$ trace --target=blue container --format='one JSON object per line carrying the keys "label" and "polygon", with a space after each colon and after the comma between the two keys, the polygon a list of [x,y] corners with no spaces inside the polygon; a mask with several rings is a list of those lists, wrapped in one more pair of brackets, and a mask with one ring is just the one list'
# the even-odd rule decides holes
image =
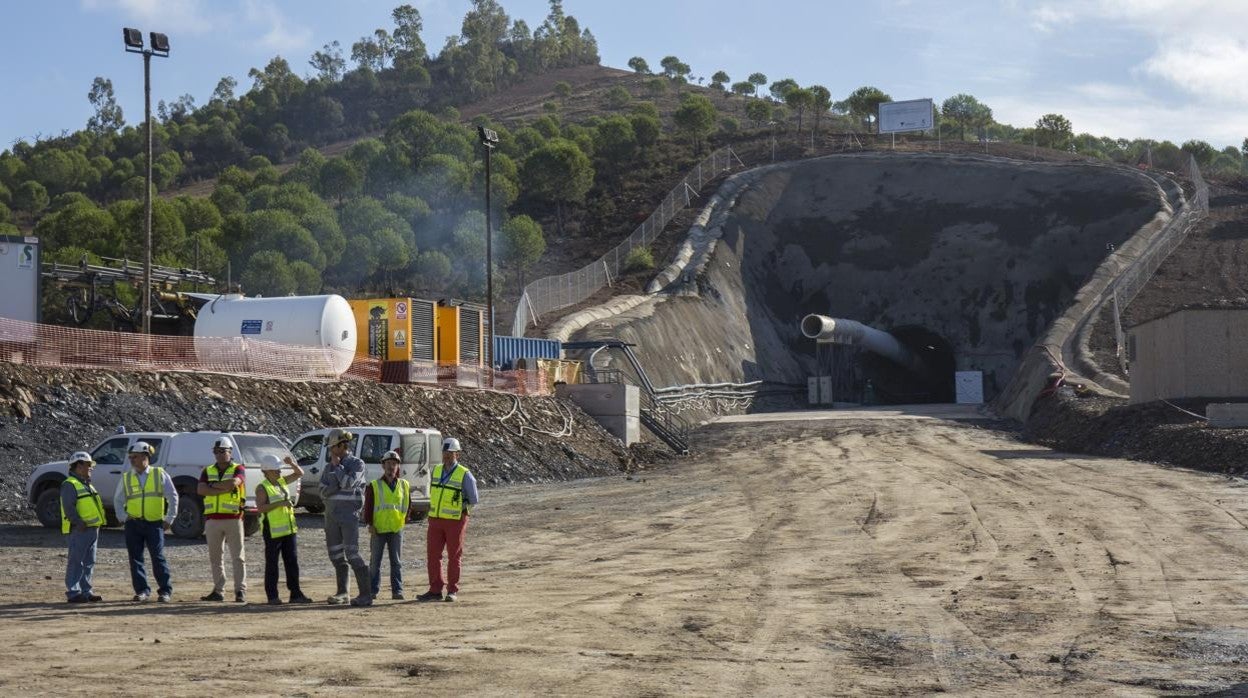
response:
{"label": "blue container", "polygon": [[557,340],[553,340],[521,337],[495,336],[494,341],[494,362],[496,367],[506,370],[513,370],[516,359],[558,359],[562,358],[562,344]]}

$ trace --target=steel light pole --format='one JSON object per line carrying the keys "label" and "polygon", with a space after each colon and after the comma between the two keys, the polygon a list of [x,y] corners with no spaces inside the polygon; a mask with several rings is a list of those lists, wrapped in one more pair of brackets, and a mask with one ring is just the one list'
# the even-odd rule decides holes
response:
{"label": "steel light pole", "polygon": [[484,126],[478,126],[478,133],[481,143],[485,149],[485,208],[486,230],[486,270],[487,292],[487,315],[489,326],[487,352],[489,368],[494,369],[493,354],[495,333],[494,324],[494,298],[492,280],[492,217],[491,194],[491,155],[499,140],[497,132]]}
{"label": "steel light pole", "polygon": [[149,32],[150,48],[145,48],[141,31],[133,28],[123,28],[123,39],[126,52],[141,54],[144,60],[144,78],[146,147],[144,210],[144,225],[145,247],[142,298],[142,312],[141,331],[145,334],[151,334],[151,294],[152,236],[152,207],[151,194],[153,174],[153,153],[151,111],[151,91],[150,68],[152,56],[168,57],[170,49],[168,37],[164,33]]}

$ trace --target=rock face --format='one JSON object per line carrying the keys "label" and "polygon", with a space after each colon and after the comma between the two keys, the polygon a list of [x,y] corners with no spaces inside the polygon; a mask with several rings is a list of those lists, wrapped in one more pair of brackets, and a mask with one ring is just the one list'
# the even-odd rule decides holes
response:
{"label": "rock face", "polygon": [[[951,396],[953,370],[983,370],[985,398],[991,399],[1016,369],[1021,356],[1070,302],[1079,287],[1110,250],[1152,220],[1164,204],[1162,194],[1152,181],[1121,170],[1086,164],[1026,163],[1000,159],[948,156],[875,154],[818,158],[743,173],[727,210],[709,218],[719,241],[703,268],[679,275],[666,290],[614,317],[592,321],[577,338],[616,336],[637,345],[635,349],[656,385],[761,380],[802,386],[815,371],[815,344],[800,335],[799,322],[808,312],[853,319],[897,334],[914,349],[935,352]],[[886,370],[866,359],[866,372]]]}
{"label": "rock face", "polygon": [[[29,518],[23,496],[26,476],[39,463],[63,459],[72,451],[89,448],[122,424],[130,431],[178,431],[206,429],[260,431],[291,439],[313,428],[355,425],[391,425],[431,427],[462,440],[465,460],[485,486],[558,480],[615,474],[638,467],[632,454],[569,401],[478,391],[445,390],[361,382],[305,383],[249,380],[209,374],[160,374],[44,369],[0,363],[0,519]],[[571,434],[559,438],[549,434],[566,432],[569,425]]]}

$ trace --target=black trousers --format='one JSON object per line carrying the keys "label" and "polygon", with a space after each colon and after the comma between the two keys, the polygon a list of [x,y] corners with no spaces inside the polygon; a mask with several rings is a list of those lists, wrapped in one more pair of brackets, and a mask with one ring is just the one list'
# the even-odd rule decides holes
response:
{"label": "black trousers", "polygon": [[267,525],[262,533],[265,545],[265,567],[264,584],[267,597],[271,599],[279,598],[278,589],[278,562],[279,554],[284,563],[286,579],[286,585],[292,598],[303,596],[299,581],[299,568],[297,552],[297,533],[276,539],[270,538]]}

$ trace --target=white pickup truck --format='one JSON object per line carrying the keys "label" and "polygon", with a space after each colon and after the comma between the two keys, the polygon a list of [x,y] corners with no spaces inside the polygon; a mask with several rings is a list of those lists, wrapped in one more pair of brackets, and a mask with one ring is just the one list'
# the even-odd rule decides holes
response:
{"label": "white pickup truck", "polygon": [[[236,432],[200,431],[196,432],[138,432],[114,435],[105,439],[89,452],[97,464],[92,475],[92,482],[100,493],[110,525],[116,525],[116,517],[112,510],[114,493],[128,464],[127,455],[130,444],[144,440],[156,450],[151,464],[167,470],[179,494],[178,514],[171,528],[172,535],[183,538],[197,538],[204,533],[203,499],[195,493],[201,472],[213,462],[212,447],[217,438],[224,436],[234,441],[233,459],[247,467],[244,474],[246,496],[244,530],[248,536],[259,530],[260,521],[255,511],[254,488],[263,477],[258,468],[262,456],[269,452],[283,459],[291,453],[278,438],[267,434]],[[26,497],[41,524],[50,528],[60,528],[59,487],[67,476],[68,461],[57,461],[38,466],[26,481]],[[285,468],[283,475],[292,471]]]}
{"label": "white pickup truck", "polygon": [[[411,505],[415,520],[423,519],[429,509],[429,491],[430,475],[434,466],[441,461],[442,434],[437,430],[408,427],[344,427],[356,437],[351,443],[351,453],[362,459],[366,467],[366,479],[370,481],[382,476],[381,458],[388,451],[394,450],[402,456],[400,475],[410,483]],[[324,511],[319,479],[327,463],[327,456],[324,440],[331,429],[320,429],[302,434],[290,449],[304,472],[299,503],[310,513],[320,513]]]}

